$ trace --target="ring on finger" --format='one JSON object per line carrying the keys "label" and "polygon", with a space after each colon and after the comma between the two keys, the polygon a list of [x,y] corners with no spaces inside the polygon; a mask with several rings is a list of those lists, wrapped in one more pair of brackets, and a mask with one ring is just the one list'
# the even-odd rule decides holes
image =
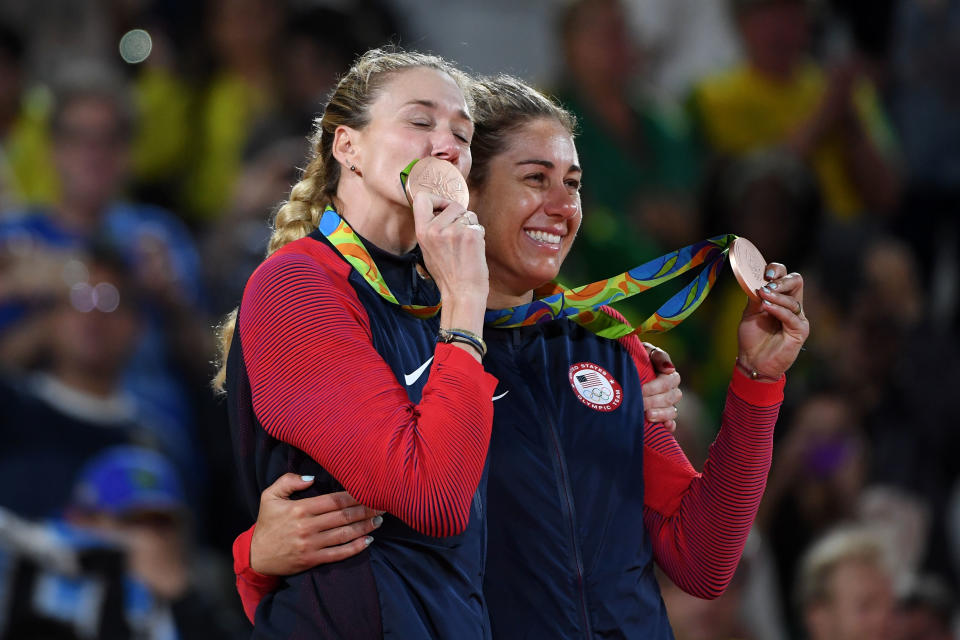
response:
{"label": "ring on finger", "polygon": [[675,411],[675,415],[674,420],[675,420],[678,418],[679,414],[679,409],[677,405],[673,405],[673,407]]}
{"label": "ring on finger", "polygon": [[803,311],[802,302],[799,300],[797,300],[797,308],[794,312],[797,316],[801,316],[803,315]]}

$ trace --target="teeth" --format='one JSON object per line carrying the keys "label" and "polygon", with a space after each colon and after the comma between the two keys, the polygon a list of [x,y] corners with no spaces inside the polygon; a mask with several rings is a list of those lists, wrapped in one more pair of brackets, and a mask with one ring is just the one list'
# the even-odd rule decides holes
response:
{"label": "teeth", "polygon": [[538,230],[525,230],[525,232],[528,236],[537,241],[542,242],[556,244],[560,243],[562,236]]}

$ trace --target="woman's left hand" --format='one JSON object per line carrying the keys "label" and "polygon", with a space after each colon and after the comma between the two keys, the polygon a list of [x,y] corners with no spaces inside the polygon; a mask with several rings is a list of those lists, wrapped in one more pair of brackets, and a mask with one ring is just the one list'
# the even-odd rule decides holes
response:
{"label": "woman's left hand", "polygon": [[682,397],[682,392],[679,388],[681,378],[667,352],[645,341],[643,345],[646,350],[656,377],[642,385],[642,394],[646,420],[652,423],[660,423],[671,433],[675,431],[677,426],[676,421],[678,414],[677,404]]}
{"label": "woman's left hand", "polygon": [[809,334],[809,323],[803,311],[803,279],[799,273],[788,273],[785,266],[778,263],[769,263],[766,268],[767,284],[758,291],[762,301],[749,300],[738,329],[739,347],[739,363],[746,371],[755,371],[764,378],[778,379],[792,365]]}

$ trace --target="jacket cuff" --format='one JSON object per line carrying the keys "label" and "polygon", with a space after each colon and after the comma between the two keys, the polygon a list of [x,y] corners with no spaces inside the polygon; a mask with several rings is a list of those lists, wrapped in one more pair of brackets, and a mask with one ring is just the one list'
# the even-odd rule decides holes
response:
{"label": "jacket cuff", "polygon": [[786,378],[784,374],[776,381],[765,381],[753,380],[741,370],[739,366],[734,366],[730,387],[732,392],[750,405],[761,407],[773,406],[782,403],[784,396],[784,391]]}
{"label": "jacket cuff", "polygon": [[467,375],[478,377],[481,389],[487,396],[492,397],[495,392],[498,382],[497,378],[485,371],[481,362],[464,350],[448,343],[438,343],[436,347],[434,367],[441,365],[453,367]]}
{"label": "jacket cuff", "polygon": [[242,579],[249,584],[265,591],[270,591],[276,585],[278,580],[276,576],[262,574],[252,569],[250,565],[250,552],[253,534],[255,529],[255,525],[239,535],[233,543],[234,571],[238,579]]}

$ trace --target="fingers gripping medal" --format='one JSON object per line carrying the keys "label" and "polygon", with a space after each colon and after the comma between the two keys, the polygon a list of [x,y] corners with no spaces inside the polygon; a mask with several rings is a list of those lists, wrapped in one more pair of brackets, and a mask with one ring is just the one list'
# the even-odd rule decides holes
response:
{"label": "fingers gripping medal", "polygon": [[758,249],[748,240],[742,237],[737,237],[732,243],[729,253],[729,261],[734,275],[741,287],[753,301],[762,302],[756,291],[766,284],[764,273],[767,263]]}
{"label": "fingers gripping medal", "polygon": [[465,179],[456,166],[449,162],[435,157],[429,157],[413,161],[401,172],[400,179],[407,198],[411,205],[416,194],[421,191],[425,191],[460,204],[465,208],[469,205],[469,193]]}

